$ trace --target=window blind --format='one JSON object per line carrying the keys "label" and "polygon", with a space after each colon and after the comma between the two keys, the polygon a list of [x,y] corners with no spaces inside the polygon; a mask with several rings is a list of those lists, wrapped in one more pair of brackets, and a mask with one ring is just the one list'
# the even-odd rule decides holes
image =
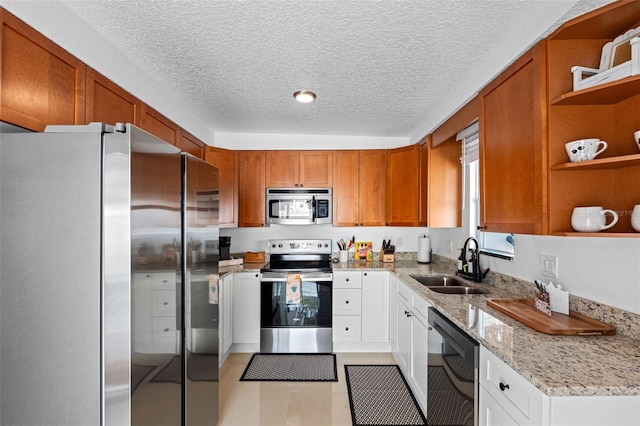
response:
{"label": "window blind", "polygon": [[476,121],[458,133],[455,140],[461,141],[462,147],[461,163],[464,169],[465,165],[479,160],[479,126],[478,121]]}

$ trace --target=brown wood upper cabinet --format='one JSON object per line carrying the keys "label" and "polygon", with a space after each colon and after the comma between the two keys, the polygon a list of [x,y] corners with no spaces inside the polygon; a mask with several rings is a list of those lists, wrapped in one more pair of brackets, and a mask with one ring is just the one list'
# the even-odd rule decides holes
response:
{"label": "brown wood upper cabinet", "polygon": [[207,146],[205,149],[205,160],[219,169],[219,227],[238,227],[238,153],[235,151]]}
{"label": "brown wood upper cabinet", "polygon": [[180,137],[178,146],[181,150],[181,151],[189,153],[199,158],[204,159],[205,144],[200,140],[194,136],[180,128]]}
{"label": "brown wood upper cabinet", "polygon": [[266,159],[265,151],[238,151],[238,195],[239,203],[238,226],[243,227],[260,227],[265,226],[265,181]]}
{"label": "brown wood upper cabinet", "polygon": [[333,152],[333,226],[383,226],[385,222],[385,181],[383,172],[386,164],[386,155],[385,150],[342,150]]}
{"label": "brown wood upper cabinet", "polygon": [[82,62],[5,10],[0,7],[0,19],[2,26],[0,33],[0,120],[35,131],[43,131],[47,124],[85,124],[85,79],[86,67]]}
{"label": "brown wood upper cabinet", "polygon": [[386,194],[386,224],[389,226],[419,226],[419,181],[420,159],[420,147],[418,143],[410,146],[388,150],[387,153],[387,172],[386,177],[387,181]]}
{"label": "brown wood upper cabinet", "polygon": [[98,122],[102,122],[113,125],[118,122],[127,123],[138,124],[139,113],[141,104],[139,100],[106,78],[90,68],[87,68],[86,83],[86,104],[85,123]]}
{"label": "brown wood upper cabinet", "polygon": [[546,115],[545,41],[541,41],[516,61],[481,91],[480,145],[481,215],[480,223],[484,231],[529,234],[546,234],[548,230],[547,170]]}
{"label": "brown wood upper cabinet", "polygon": [[275,150],[266,152],[266,183],[267,187],[307,187],[311,188],[316,187],[321,188],[332,187],[332,151],[283,151]]}
{"label": "brown wood upper cabinet", "polygon": [[[434,147],[433,140],[421,145],[421,168],[426,160],[427,166],[426,190],[421,188],[421,195],[426,191],[427,205],[420,208],[427,210],[426,226],[434,228],[443,227],[462,227],[462,170],[460,161],[461,151],[461,144],[454,135]],[[425,185],[425,177],[421,176],[422,185]],[[425,160],[422,156],[429,157]],[[424,220],[421,215],[421,222]]]}
{"label": "brown wood upper cabinet", "polygon": [[176,146],[180,146],[180,129],[177,125],[149,106],[144,103],[141,104],[140,113],[139,126],[143,129],[159,138]]}

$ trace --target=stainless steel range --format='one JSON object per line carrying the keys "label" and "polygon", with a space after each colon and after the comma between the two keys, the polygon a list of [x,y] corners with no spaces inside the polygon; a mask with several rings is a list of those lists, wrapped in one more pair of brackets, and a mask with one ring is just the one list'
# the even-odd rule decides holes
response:
{"label": "stainless steel range", "polygon": [[273,240],[269,241],[270,261],[261,271],[261,332],[260,351],[268,353],[310,353],[332,352],[332,293],[331,240]]}

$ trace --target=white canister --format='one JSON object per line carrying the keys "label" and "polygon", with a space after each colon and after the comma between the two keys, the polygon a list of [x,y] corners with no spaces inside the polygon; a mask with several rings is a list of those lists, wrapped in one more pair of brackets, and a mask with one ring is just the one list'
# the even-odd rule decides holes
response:
{"label": "white canister", "polygon": [[633,229],[637,232],[640,232],[640,203],[639,205],[635,205],[632,211],[631,218],[631,225]]}
{"label": "white canister", "polygon": [[340,250],[339,253],[339,262],[342,263],[347,263],[348,261],[348,257],[349,253],[348,250]]}

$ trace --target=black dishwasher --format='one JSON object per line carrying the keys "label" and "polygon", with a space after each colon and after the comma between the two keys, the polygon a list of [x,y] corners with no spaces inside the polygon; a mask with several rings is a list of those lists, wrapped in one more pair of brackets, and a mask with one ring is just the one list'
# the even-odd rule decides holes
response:
{"label": "black dishwasher", "polygon": [[473,426],[478,425],[478,410],[479,344],[458,327],[433,308],[429,308],[428,318],[429,326],[435,333],[430,333],[428,347],[427,422],[430,426],[459,425],[466,425]]}

